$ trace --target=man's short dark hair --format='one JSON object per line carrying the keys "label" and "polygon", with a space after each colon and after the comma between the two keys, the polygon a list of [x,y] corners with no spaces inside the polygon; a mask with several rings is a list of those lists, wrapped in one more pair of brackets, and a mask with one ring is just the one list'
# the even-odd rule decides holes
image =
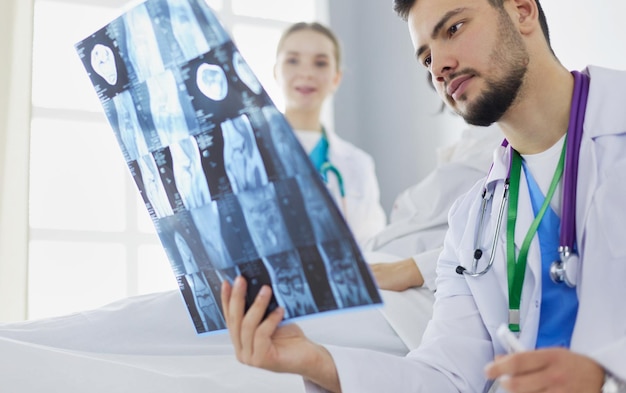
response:
{"label": "man's short dark hair", "polygon": [[407,21],[409,12],[416,0],[394,0],[394,4],[393,8],[399,17],[405,21]]}
{"label": "man's short dark hair", "polygon": [[[394,4],[393,8],[397,15],[405,21],[407,21],[409,12],[412,7],[417,0],[394,0]],[[549,30],[545,14],[540,4],[540,0],[535,0],[538,8],[539,14],[539,22],[546,41],[551,49],[550,39],[549,34]],[[498,9],[502,9],[505,0],[487,0],[492,6]]]}

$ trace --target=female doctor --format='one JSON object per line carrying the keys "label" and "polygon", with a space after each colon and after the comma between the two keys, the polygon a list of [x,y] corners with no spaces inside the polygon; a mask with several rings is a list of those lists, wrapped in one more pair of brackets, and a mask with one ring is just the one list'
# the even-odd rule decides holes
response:
{"label": "female doctor", "polygon": [[300,22],[291,26],[284,31],[278,43],[274,71],[275,78],[282,91],[285,99],[284,115],[294,130],[298,139],[321,176],[359,244],[363,243],[386,226],[386,215],[379,201],[380,192],[372,157],[360,149],[342,139],[330,129],[323,126],[320,119],[323,103],[339,86],[342,76],[340,65],[340,48],[338,40],[332,31],[321,24]]}

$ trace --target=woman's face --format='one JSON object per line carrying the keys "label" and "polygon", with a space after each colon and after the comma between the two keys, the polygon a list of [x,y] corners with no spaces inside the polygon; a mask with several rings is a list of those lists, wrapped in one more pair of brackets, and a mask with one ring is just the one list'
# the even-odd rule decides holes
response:
{"label": "woman's face", "polygon": [[285,39],[278,52],[276,65],[274,71],[276,79],[283,93],[287,110],[320,111],[325,99],[335,91],[341,79],[341,72],[339,71],[333,42],[323,34],[312,30],[300,30],[294,32]]}

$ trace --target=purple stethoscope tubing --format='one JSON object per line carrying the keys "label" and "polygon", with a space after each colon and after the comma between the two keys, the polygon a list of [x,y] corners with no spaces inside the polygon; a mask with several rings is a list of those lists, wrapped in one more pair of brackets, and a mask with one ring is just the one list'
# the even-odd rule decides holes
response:
{"label": "purple stethoscope tubing", "polygon": [[550,267],[550,277],[554,283],[564,283],[570,287],[576,287],[579,264],[579,257],[574,249],[576,233],[576,197],[580,147],[582,142],[583,127],[589,88],[589,77],[579,72],[572,71],[575,80],[569,124],[573,128],[568,130],[568,143],[566,149],[566,165],[563,183],[563,211],[559,241],[559,260],[553,262]]}
{"label": "purple stethoscope tubing", "polygon": [[578,171],[580,147],[581,146],[583,126],[585,116],[589,86],[589,78],[574,70],[572,73],[575,79],[575,86],[569,123],[574,128],[568,132],[569,141],[566,150],[566,169],[564,174],[563,187],[563,215],[561,224],[560,241],[559,245],[573,253],[576,233],[576,221],[575,223],[576,209],[577,177]]}

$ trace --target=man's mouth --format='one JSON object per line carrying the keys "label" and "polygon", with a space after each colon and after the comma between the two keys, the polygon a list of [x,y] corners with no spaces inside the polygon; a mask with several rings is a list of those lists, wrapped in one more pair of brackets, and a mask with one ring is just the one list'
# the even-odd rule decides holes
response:
{"label": "man's mouth", "polygon": [[464,93],[469,81],[473,76],[471,75],[463,75],[454,79],[447,85],[446,89],[446,93],[451,96],[456,102],[460,96]]}

